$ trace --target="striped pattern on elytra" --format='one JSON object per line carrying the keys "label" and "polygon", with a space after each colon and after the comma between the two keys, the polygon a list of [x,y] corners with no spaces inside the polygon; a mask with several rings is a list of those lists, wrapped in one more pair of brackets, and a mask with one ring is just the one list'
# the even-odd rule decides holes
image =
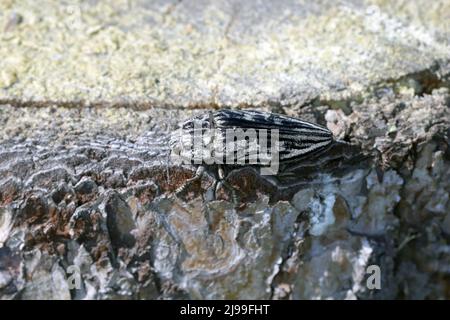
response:
{"label": "striped pattern on elytra", "polygon": [[[176,150],[184,159],[193,162],[194,155],[208,162],[208,155],[195,153],[199,151],[193,149],[194,123],[203,129],[202,133],[206,133],[208,129],[214,129],[214,135],[210,138],[211,143],[220,142],[221,150],[224,164],[227,153],[226,142],[226,129],[242,129],[242,130],[253,129],[257,130],[262,129],[267,129],[267,148],[270,149],[271,136],[270,131],[277,128],[279,135],[279,162],[302,160],[310,155],[327,149],[333,143],[333,136],[330,130],[323,126],[299,119],[278,114],[252,110],[219,110],[219,111],[202,114],[186,121],[182,124],[180,129],[173,136],[170,143],[172,150]],[[234,164],[238,165],[243,163],[237,161],[237,154],[248,157],[250,150],[238,150],[239,147],[248,148],[249,144],[235,144],[234,153]],[[214,158],[217,155],[213,153],[209,155]],[[259,135],[257,135],[258,143],[259,145]]]}

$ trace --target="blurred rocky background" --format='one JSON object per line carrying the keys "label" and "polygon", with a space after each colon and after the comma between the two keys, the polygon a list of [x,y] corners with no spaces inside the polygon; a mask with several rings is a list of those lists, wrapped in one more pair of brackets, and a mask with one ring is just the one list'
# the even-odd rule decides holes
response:
{"label": "blurred rocky background", "polygon": [[[66,0],[60,1],[4,0],[0,2],[0,298],[7,299],[446,299],[450,298],[450,0],[426,1],[222,1]],[[294,188],[279,188],[249,168],[230,173],[228,180],[241,194],[241,203],[235,206],[224,191],[216,201],[205,201],[215,179],[207,174],[182,197],[173,192],[195,173],[195,167],[171,165],[167,139],[179,122],[193,115],[222,107],[259,109],[298,117],[328,126],[338,138],[350,142],[371,159],[361,162],[344,159],[328,169],[311,175],[306,182]],[[380,287],[370,287],[371,266],[380,267]]]}

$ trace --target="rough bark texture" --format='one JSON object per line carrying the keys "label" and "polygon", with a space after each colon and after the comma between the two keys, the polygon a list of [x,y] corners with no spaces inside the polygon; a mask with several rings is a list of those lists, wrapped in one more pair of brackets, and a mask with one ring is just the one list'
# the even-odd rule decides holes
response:
{"label": "rough bark texture", "polygon": [[[413,298],[448,297],[448,238],[450,231],[449,93],[445,88],[421,97],[387,95],[352,106],[349,114],[323,107],[316,120],[323,121],[339,135],[346,132],[350,141],[366,149],[375,144],[382,154],[382,179],[378,178],[376,165],[355,166],[343,174],[337,167],[333,172],[316,176],[311,183],[296,189],[292,197],[282,201],[270,201],[277,190],[249,170],[243,170],[234,178],[230,174],[229,181],[242,192],[245,203],[237,208],[226,199],[209,202],[206,217],[202,212],[203,196],[213,180],[208,175],[184,197],[175,197],[173,191],[195,172],[191,168],[170,166],[167,156],[167,129],[160,123],[189,116],[189,111],[106,109],[25,108],[2,107],[4,137],[0,148],[1,252],[1,297],[42,298],[286,298]],[[366,266],[378,264],[382,271],[382,290],[369,291],[366,287]],[[83,289],[70,291],[64,277],[66,267],[76,264],[82,272]],[[303,116],[314,117],[306,107]]]}
{"label": "rough bark texture", "polygon": [[[138,15],[144,3],[129,11],[137,16],[132,22],[119,17],[125,14],[116,0],[107,18],[101,14],[108,11],[95,1],[85,3],[86,18],[74,22],[73,48],[63,53],[70,63],[61,66],[55,52],[72,41],[60,30],[38,33],[52,25],[63,11],[49,11],[53,19],[33,19],[42,12],[30,2],[18,7],[4,1],[6,22],[0,51],[18,49],[17,61],[1,69],[0,142],[0,299],[164,299],[183,298],[206,299],[322,299],[450,298],[450,81],[448,24],[439,24],[449,12],[447,1],[432,5],[416,2],[418,8],[381,1],[378,7],[352,3],[303,5],[299,9],[287,0],[283,13],[260,4],[227,16],[227,6],[219,1],[195,9],[184,2],[167,8],[161,4]],[[195,173],[195,167],[171,165],[167,139],[179,121],[218,106],[238,107],[244,105],[295,116],[328,126],[338,138],[351,142],[357,150],[352,156],[331,164],[326,155],[314,164],[324,169],[308,176],[308,182],[287,188],[278,187],[248,168],[229,173],[228,181],[240,192],[241,204],[235,207],[225,191],[214,201],[206,201],[214,180],[209,174],[179,197],[173,192]],[[379,265],[381,272],[381,289],[371,291],[366,284],[369,265]],[[48,41],[58,39],[46,52],[37,50],[39,63],[27,61],[33,41]],[[146,42],[150,39],[155,69],[131,63],[133,58],[148,60]],[[81,273],[80,289],[70,289],[74,265]],[[80,50],[82,36],[87,47],[98,43],[101,53]],[[155,36],[160,25],[179,26]],[[212,60],[198,58],[206,48],[211,49]],[[127,66],[115,74],[114,61]],[[219,33],[225,37],[224,43],[213,41]],[[195,35],[182,33],[187,24]],[[359,155],[368,155],[366,161],[355,162]],[[213,73],[212,86],[204,83]],[[199,108],[176,108],[172,106],[195,106]],[[86,33],[84,28],[100,25]],[[130,102],[142,107],[130,109]],[[306,33],[295,37],[299,28]],[[30,33],[30,24],[39,28]],[[280,33],[283,41],[272,38]],[[309,42],[309,51],[301,48]]]}

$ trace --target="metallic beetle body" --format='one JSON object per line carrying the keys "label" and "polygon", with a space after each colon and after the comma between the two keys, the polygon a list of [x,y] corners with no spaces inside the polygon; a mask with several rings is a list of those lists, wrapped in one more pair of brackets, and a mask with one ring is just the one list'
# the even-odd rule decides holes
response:
{"label": "metallic beetle body", "polygon": [[[221,163],[225,163],[225,158],[230,155],[229,149],[231,150],[232,165],[249,164],[239,159],[244,155],[247,159],[251,152],[259,152],[259,145],[257,150],[240,150],[240,148],[249,148],[248,144],[236,142],[234,148],[229,148],[229,142],[226,141],[226,130],[241,130],[246,131],[250,129],[259,130],[263,129],[269,133],[267,139],[270,143],[272,130],[277,130],[279,143],[278,148],[278,159],[280,163],[301,160],[326,149],[333,143],[333,136],[330,130],[322,126],[295,118],[277,114],[251,110],[220,110],[215,112],[202,114],[186,121],[181,125],[180,129],[173,133],[170,142],[172,152],[176,153],[185,161],[193,163],[195,158],[197,164],[212,164],[213,159],[223,158]],[[215,145],[215,153],[205,153],[194,148],[194,128],[199,128],[203,135],[203,143]],[[269,142],[268,148],[272,147]]]}

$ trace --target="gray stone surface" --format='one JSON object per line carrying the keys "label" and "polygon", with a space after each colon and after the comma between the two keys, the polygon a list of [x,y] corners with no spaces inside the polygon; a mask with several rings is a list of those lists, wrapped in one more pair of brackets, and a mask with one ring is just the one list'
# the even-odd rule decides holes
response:
{"label": "gray stone surface", "polygon": [[0,100],[4,102],[45,104],[56,102],[63,105],[86,104],[157,106],[222,106],[278,104],[285,105],[302,104],[316,98],[326,100],[343,99],[365,94],[370,85],[428,68],[436,61],[450,59],[450,5],[448,1],[367,1],[321,1],[317,2],[288,0],[278,1],[111,1],[27,1],[15,2],[7,0],[0,3]]}

